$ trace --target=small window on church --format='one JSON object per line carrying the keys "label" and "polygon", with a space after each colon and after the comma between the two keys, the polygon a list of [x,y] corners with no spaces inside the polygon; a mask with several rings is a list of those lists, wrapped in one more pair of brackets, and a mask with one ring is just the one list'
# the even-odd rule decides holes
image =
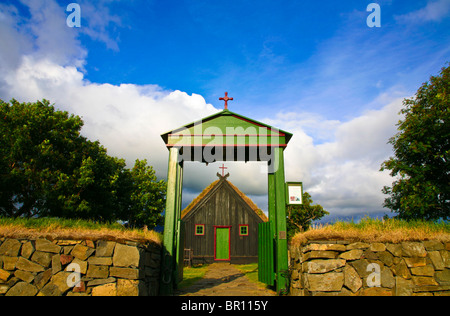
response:
{"label": "small window on church", "polygon": [[195,225],[195,235],[197,236],[201,236],[205,235],[205,225],[203,224],[198,224],[200,225]]}
{"label": "small window on church", "polygon": [[240,231],[239,235],[242,236],[247,236],[249,235],[248,226],[249,225],[239,225],[240,229]]}

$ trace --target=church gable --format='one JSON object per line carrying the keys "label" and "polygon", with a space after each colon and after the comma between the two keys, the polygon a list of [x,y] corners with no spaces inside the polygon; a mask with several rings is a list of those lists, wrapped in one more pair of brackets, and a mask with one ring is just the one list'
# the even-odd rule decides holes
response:
{"label": "church gable", "polygon": [[223,177],[217,174],[220,179],[213,182],[207,187],[182,211],[181,218],[183,220],[187,220],[191,217],[212,199],[216,198],[216,194],[226,194],[223,192],[219,192],[226,190],[230,196],[224,198],[218,200],[223,202],[224,207],[229,199],[236,200],[243,204],[243,208],[249,212],[250,216],[255,216],[266,223],[269,220],[260,208],[256,204],[234,185],[227,180],[228,175]]}
{"label": "church gable", "polygon": [[193,250],[194,261],[198,262],[231,261],[235,263],[248,263],[257,261],[258,231],[258,224],[268,219],[259,208],[235,186],[225,178],[229,175],[222,177],[218,174],[220,179],[214,182],[203,191],[182,213],[182,220],[185,224],[185,248]]}

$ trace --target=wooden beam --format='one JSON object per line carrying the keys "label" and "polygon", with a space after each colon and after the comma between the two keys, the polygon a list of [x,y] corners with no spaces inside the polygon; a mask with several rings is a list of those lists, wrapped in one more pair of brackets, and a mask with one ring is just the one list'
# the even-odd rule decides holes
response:
{"label": "wooden beam", "polygon": [[176,233],[178,220],[180,217],[181,210],[182,166],[178,161],[179,152],[177,148],[171,148],[169,152],[168,177],[167,185],[166,208],[165,213],[164,240],[162,254],[161,278],[160,291],[160,295],[169,295],[173,292],[176,269],[177,234]]}
{"label": "wooden beam", "polygon": [[274,168],[275,196],[276,223],[275,236],[276,245],[275,249],[276,267],[276,286],[278,294],[279,293],[287,288],[288,282],[288,260],[287,237],[286,212],[285,189],[284,153],[282,148],[276,148],[273,156],[275,161]]}

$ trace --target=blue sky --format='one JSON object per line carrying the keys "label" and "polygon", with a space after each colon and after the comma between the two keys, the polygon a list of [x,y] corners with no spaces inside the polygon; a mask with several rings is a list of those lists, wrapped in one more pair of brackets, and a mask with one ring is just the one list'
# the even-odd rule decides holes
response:
{"label": "blue sky", "polygon": [[[381,188],[394,180],[388,174],[379,172],[380,164],[393,153],[387,139],[395,134],[403,98],[413,96],[416,90],[450,60],[450,0],[380,1],[273,1],[163,0],[101,1],[8,0],[0,3],[0,98],[6,100],[33,101],[47,97],[59,108],[82,116],[85,122],[83,133],[91,139],[100,141],[112,155],[126,158],[130,166],[136,158],[147,158],[162,179],[167,175],[167,152],[159,135],[167,131],[211,114],[223,108],[223,102],[218,100],[226,90],[234,100],[230,105],[230,110],[292,132],[294,136],[286,151],[286,180],[303,181],[308,192],[334,216],[377,215],[383,213]],[[266,180],[258,165],[228,163],[231,181],[252,197],[261,208],[267,209]],[[206,166],[193,164],[186,169],[184,205],[215,179],[219,164]],[[81,7],[81,28],[71,28],[66,25],[66,7],[73,1]],[[370,13],[365,10],[373,2],[380,5],[381,27],[368,27],[366,20]]]}

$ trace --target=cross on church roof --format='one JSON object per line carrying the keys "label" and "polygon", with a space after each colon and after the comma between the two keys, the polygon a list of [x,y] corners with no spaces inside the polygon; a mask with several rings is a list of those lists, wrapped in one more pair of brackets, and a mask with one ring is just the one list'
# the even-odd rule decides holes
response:
{"label": "cross on church roof", "polygon": [[228,96],[228,92],[225,92],[225,97],[221,98],[218,99],[221,100],[225,101],[225,110],[228,110],[228,101],[232,101],[233,99],[234,98],[229,98]]}
{"label": "cross on church roof", "polygon": [[222,167],[219,167],[219,169],[222,169],[222,177],[224,177],[224,170],[227,169],[229,169],[223,165],[225,164],[222,164]]}

